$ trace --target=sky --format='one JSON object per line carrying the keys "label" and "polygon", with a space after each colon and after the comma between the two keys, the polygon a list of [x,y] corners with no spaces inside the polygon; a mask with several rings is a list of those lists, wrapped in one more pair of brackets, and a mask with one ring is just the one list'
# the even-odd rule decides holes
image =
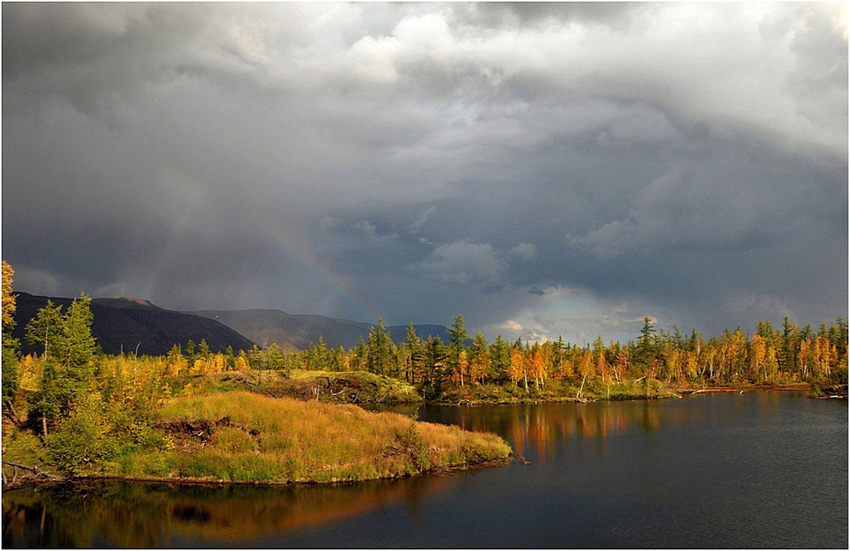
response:
{"label": "sky", "polygon": [[758,319],[780,323],[785,316],[816,326],[848,313],[848,35],[846,3],[211,3],[3,3],[2,7],[2,256],[15,270],[15,290],[55,296],[133,296],[175,310],[269,308],[388,324],[429,323],[448,325],[461,313],[469,332],[507,338],[626,341],[636,337],[646,315],[661,329],[717,335],[726,327],[752,332]]}

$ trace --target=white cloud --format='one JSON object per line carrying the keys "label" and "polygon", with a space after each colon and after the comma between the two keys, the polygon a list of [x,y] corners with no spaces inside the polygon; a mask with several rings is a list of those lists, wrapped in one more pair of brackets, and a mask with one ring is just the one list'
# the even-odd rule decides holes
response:
{"label": "white cloud", "polygon": [[530,243],[521,242],[517,245],[511,248],[509,252],[514,255],[526,260],[533,260],[537,255],[537,249],[535,245]]}
{"label": "white cloud", "polygon": [[423,272],[435,278],[448,283],[466,284],[471,283],[492,284],[498,282],[503,274],[507,271],[508,266],[502,259],[501,253],[490,244],[479,244],[463,240],[457,242],[439,245],[428,258],[411,266],[411,270]]}
{"label": "white cloud", "polygon": [[495,326],[495,327],[503,329],[507,329],[513,331],[519,332],[523,330],[523,326],[517,322],[513,320],[507,320],[504,322]]}
{"label": "white cloud", "polygon": [[367,237],[373,239],[377,238],[376,228],[375,224],[367,220],[360,220],[352,226],[352,228],[361,232]]}

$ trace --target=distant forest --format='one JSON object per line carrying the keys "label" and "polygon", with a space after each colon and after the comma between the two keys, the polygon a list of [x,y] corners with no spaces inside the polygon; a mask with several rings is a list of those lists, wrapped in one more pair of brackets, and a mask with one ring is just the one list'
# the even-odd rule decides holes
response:
{"label": "distant forest", "polygon": [[[459,314],[449,330],[450,340],[445,343],[438,337],[418,338],[411,325],[406,342],[394,344],[379,321],[368,338],[347,352],[340,347],[330,351],[321,340],[302,352],[285,352],[272,348],[249,355],[246,361],[254,369],[294,369],[341,371],[362,370],[398,378],[419,386],[427,397],[437,397],[446,389],[485,385],[511,385],[526,390],[540,390],[557,381],[602,385],[610,385],[642,378],[653,379],[678,387],[740,384],[779,384],[795,382],[841,383],[847,380],[848,350],[848,324],[841,316],[834,325],[821,324],[817,331],[785,318],[780,328],[774,328],[769,320],[760,322],[751,337],[737,328],[708,339],[695,330],[684,336],[676,327],[671,334],[655,328],[647,317],[638,337],[623,344],[612,341],[606,344],[601,337],[584,347],[559,340],[533,343],[519,339],[508,343],[499,336],[490,344],[480,332],[471,339]],[[168,357],[180,359],[179,348]]]}

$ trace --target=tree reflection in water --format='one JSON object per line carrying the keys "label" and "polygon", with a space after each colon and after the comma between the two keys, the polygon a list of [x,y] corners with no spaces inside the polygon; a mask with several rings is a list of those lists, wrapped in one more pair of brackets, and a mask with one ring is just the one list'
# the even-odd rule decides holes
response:
{"label": "tree reflection in water", "polygon": [[637,431],[653,433],[665,428],[694,426],[705,421],[707,417],[753,416],[752,401],[757,402],[759,411],[767,411],[782,399],[781,393],[772,392],[750,392],[745,406],[737,412],[726,407],[714,407],[713,403],[724,397],[694,396],[675,401],[677,407],[670,407],[669,400],[642,400],[613,402],[526,404],[464,407],[446,406],[415,407],[409,406],[391,406],[377,409],[417,416],[419,420],[457,425],[466,430],[488,432],[494,432],[507,439],[514,451],[524,457],[532,454],[535,462],[546,462],[552,459],[558,446],[576,439],[593,440],[604,449],[608,437]]}
{"label": "tree reflection in water", "polygon": [[164,547],[174,537],[211,539],[226,546],[276,533],[285,533],[329,523],[398,503],[406,503],[410,516],[416,521],[419,505],[429,493],[438,492],[452,484],[452,476],[424,476],[407,479],[327,486],[228,486],[157,484],[117,481],[88,482],[3,492],[3,547]]}
{"label": "tree reflection in water", "polygon": [[[806,475],[813,480],[827,472],[846,481],[846,469],[835,474],[831,461],[810,459],[814,451],[846,457],[846,437],[823,440],[837,425],[846,436],[846,409],[787,393],[756,392],[743,394],[687,397],[682,400],[543,404],[462,407],[438,406],[380,408],[418,416],[419,421],[453,424],[469,430],[494,432],[506,438],[515,450],[533,464],[480,476],[428,476],[348,485],[292,487],[168,485],[110,481],[3,492],[3,547],[54,547],[283,546],[292,541],[331,547],[366,546],[373,541],[392,547],[453,544],[522,546],[530,534],[522,522],[515,529],[505,519],[530,512],[523,523],[531,524],[559,511],[575,511],[578,505],[603,516],[616,509],[607,522],[621,527],[621,540],[605,531],[605,538],[584,540],[590,547],[610,545],[631,547],[635,540],[680,547],[691,534],[646,527],[645,507],[656,505],[658,513],[682,512],[684,526],[692,526],[695,503],[706,509],[705,518],[746,519],[732,534],[753,543],[763,541],[765,527],[751,521],[762,518],[762,507],[800,493],[799,480],[806,489],[828,487],[782,470],[801,454],[815,467]],[[729,507],[744,507],[734,491],[724,490],[732,466],[749,478],[755,510],[728,517]],[[700,541],[732,546],[738,540],[713,532],[708,522]],[[824,519],[816,514],[778,536],[780,540]],[[799,519],[802,512],[785,506],[770,510],[765,519],[791,511],[786,523]],[[596,519],[585,527],[581,516],[570,515],[580,533],[596,534]],[[802,434],[813,435],[821,447],[794,447]],[[834,495],[822,492],[826,498],[802,509],[804,513],[824,502],[835,508]],[[569,546],[572,539],[554,540],[543,540],[555,546]],[[458,518],[477,518],[458,532]],[[406,515],[377,513],[395,508],[408,511]],[[643,540],[630,539],[637,529],[646,530]],[[490,523],[494,526],[478,533],[470,528]],[[837,541],[846,541],[846,532],[838,531]],[[608,503],[597,511],[589,503]],[[538,526],[537,538],[550,533]],[[586,494],[600,497],[582,503]],[[663,501],[657,489],[666,488]],[[837,503],[846,505],[846,493]]]}

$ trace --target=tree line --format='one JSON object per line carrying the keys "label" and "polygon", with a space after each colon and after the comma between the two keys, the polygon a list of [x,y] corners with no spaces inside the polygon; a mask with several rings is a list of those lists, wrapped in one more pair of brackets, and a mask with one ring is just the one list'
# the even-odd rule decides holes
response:
{"label": "tree line", "polygon": [[[166,356],[103,355],[91,333],[91,299],[83,294],[65,309],[49,302],[27,324],[25,338],[40,351],[36,354],[20,356],[20,344],[12,336],[16,308],[12,285],[13,269],[2,262],[2,413],[19,427],[39,436],[50,463],[70,473],[92,464],[119,460],[136,446],[166,449],[170,442],[154,429],[162,399],[193,394],[195,377],[231,371],[250,375],[256,385],[268,369],[288,378],[292,369],[332,371],[364,371],[408,381],[430,400],[482,397],[494,399],[579,396],[588,388],[597,396],[616,397],[617,388],[623,397],[649,396],[649,385],[678,387],[760,383],[806,382],[825,385],[847,384],[848,328],[843,318],[814,330],[786,318],[778,329],[763,321],[750,337],[738,328],[708,339],[694,330],[685,337],[676,327],[671,334],[655,328],[648,317],[635,341],[605,343],[601,337],[584,347],[558,340],[542,342],[508,341],[499,336],[489,343],[480,332],[472,339],[459,314],[449,329],[447,343],[438,336],[420,338],[410,323],[405,342],[394,343],[380,319],[367,338],[351,349],[329,348],[321,338],[303,351],[290,351],[277,346],[213,353],[205,341],[176,344]],[[643,392],[635,386],[642,379]]]}
{"label": "tree line", "polygon": [[347,352],[340,348],[329,350],[321,340],[302,352],[287,355],[287,367],[339,371],[359,369],[399,378],[420,386],[427,395],[436,396],[445,388],[493,384],[518,386],[525,390],[545,388],[552,380],[610,384],[647,377],[677,386],[729,385],[742,383],[767,384],[794,382],[847,382],[848,324],[841,316],[831,325],[822,324],[816,331],[808,325],[801,327],[786,317],[780,327],[774,328],[770,321],[761,321],[752,335],[744,334],[739,327],[707,339],[695,329],[683,336],[677,326],[670,332],[656,329],[648,316],[638,337],[623,344],[613,341],[606,344],[601,337],[584,346],[564,342],[562,338],[543,342],[507,341],[498,335],[490,344],[480,332],[473,338],[469,337],[462,316],[458,315],[448,332],[449,340],[445,343],[438,337],[419,338],[410,323],[405,342],[394,344],[380,321],[372,330],[367,343],[363,341]]}
{"label": "tree line", "polygon": [[[787,317],[777,329],[768,321],[761,321],[751,336],[737,328],[707,339],[695,329],[685,336],[675,326],[672,332],[657,330],[647,316],[637,338],[624,344],[611,340],[607,345],[600,336],[583,347],[559,339],[542,342],[508,341],[499,336],[489,343],[482,333],[470,337],[460,314],[448,330],[447,343],[438,336],[419,338],[411,322],[404,342],[394,343],[380,318],[366,339],[347,351],[341,346],[330,349],[321,337],[304,351],[292,351],[276,346],[235,351],[230,347],[223,353],[213,353],[205,341],[176,344],[166,356],[137,358],[134,354],[111,358],[100,353],[91,332],[91,299],[83,294],[65,310],[48,302],[27,325],[26,337],[41,353],[18,358],[18,343],[11,338],[15,308],[11,287],[12,269],[3,262],[3,403],[16,415],[12,399],[21,384],[33,391],[28,401],[30,411],[38,411],[45,435],[63,412],[69,411],[93,380],[124,381],[131,370],[135,381],[144,372],[149,392],[167,378],[210,374],[228,371],[255,371],[276,370],[287,376],[292,369],[332,371],[364,371],[396,378],[417,386],[426,399],[438,399],[448,391],[471,391],[491,384],[532,393],[557,387],[587,388],[653,380],[674,387],[803,382],[825,384],[847,383],[848,323],[840,316],[833,325],[821,324],[817,331],[808,325],[801,327]],[[103,391],[112,396],[115,389],[104,387]]]}

